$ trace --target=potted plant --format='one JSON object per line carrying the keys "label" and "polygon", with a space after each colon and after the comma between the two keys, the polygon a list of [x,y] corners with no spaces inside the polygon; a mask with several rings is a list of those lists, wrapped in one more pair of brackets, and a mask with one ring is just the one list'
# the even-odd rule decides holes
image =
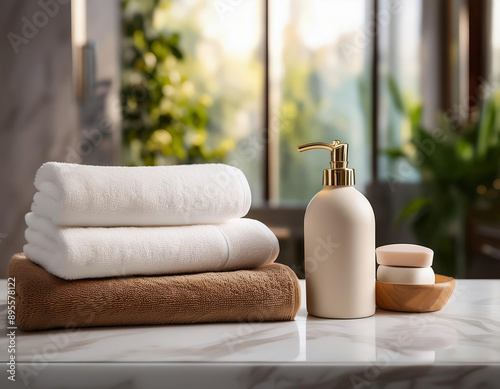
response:
{"label": "potted plant", "polygon": [[433,129],[427,128],[422,124],[422,103],[411,104],[404,100],[394,80],[390,78],[388,83],[391,99],[398,112],[409,122],[411,130],[409,140],[399,148],[385,150],[385,154],[394,159],[403,159],[415,167],[421,175],[420,191],[399,213],[398,220],[410,219],[415,234],[420,243],[435,250],[435,270],[447,274],[464,277],[467,269],[466,242],[466,226],[471,217],[479,212],[488,215],[489,220],[500,222],[498,209],[500,191],[500,93],[496,92],[484,99],[477,119],[469,123],[455,123],[453,116],[448,113],[439,112],[439,126]]}

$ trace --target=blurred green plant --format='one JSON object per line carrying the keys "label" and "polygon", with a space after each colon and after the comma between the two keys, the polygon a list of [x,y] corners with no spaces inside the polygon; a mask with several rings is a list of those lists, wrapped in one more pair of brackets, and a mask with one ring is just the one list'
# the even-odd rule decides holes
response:
{"label": "blurred green plant", "polygon": [[[435,270],[452,275],[464,276],[467,265],[466,260],[466,224],[471,215],[480,210],[497,209],[499,204],[500,176],[500,92],[483,101],[480,115],[475,122],[463,125],[454,126],[457,119],[443,112],[439,112],[439,127],[433,129],[425,128],[422,123],[422,103],[410,103],[404,99],[394,79],[388,78],[388,87],[393,105],[409,124],[410,134],[409,141],[400,148],[386,150],[385,154],[394,159],[402,158],[412,165],[419,171],[421,178],[421,194],[409,202],[399,213],[398,222],[411,218],[414,233],[421,243],[432,248],[435,252]],[[491,217],[499,219],[498,212],[490,212]]]}
{"label": "blurred green plant", "polygon": [[124,162],[129,165],[157,165],[175,163],[220,162],[226,158],[228,147],[223,141],[216,147],[209,148],[206,144],[208,116],[207,109],[212,103],[212,98],[206,94],[196,94],[187,74],[183,74],[179,64],[186,59],[180,44],[181,38],[180,33],[154,29],[153,24],[154,11],[159,7],[163,9],[168,8],[171,2],[164,0],[127,0],[122,3],[123,43],[121,103],[122,103],[123,155]]}

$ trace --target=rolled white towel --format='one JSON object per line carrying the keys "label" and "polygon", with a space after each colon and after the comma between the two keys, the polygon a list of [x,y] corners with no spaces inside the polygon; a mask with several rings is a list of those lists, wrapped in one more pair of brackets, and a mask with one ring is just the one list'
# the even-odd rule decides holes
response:
{"label": "rolled white towel", "polygon": [[29,212],[25,218],[28,225],[25,235],[28,242],[23,249],[27,257],[53,274],[64,279],[74,279],[137,275],[177,274],[213,271],[221,271],[254,268],[274,261],[279,254],[279,244],[275,235],[261,222],[250,219],[234,219],[224,224],[163,227],[117,227],[109,228],[101,227],[59,228],[48,219]]}
{"label": "rolled white towel", "polygon": [[246,216],[251,204],[251,194],[248,182],[240,170],[232,166],[221,164],[206,164],[146,167],[94,166],[52,162],[48,162],[41,166],[35,176],[35,186],[38,191],[35,195],[32,207],[34,213],[51,219],[55,224],[63,226],[142,226],[165,225],[207,224],[223,223],[231,219]]}

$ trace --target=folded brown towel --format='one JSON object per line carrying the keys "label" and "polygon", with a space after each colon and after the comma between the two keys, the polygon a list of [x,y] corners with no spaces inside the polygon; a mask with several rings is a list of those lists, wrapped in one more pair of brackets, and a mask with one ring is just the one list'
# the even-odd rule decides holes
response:
{"label": "folded brown towel", "polygon": [[293,320],[300,306],[300,288],[296,275],[289,267],[275,263],[251,270],[245,270],[169,276],[148,276],[98,279],[64,280],[53,275],[26,258],[24,254],[15,254],[9,263],[9,277],[15,277],[17,321],[19,327],[25,330],[37,330],[60,328],[131,325],[175,324],[186,323],[254,321]]}

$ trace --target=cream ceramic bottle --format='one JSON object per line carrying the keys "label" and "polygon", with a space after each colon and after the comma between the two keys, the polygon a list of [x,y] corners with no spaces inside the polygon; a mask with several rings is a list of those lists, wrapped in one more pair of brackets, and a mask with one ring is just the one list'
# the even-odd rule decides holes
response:
{"label": "cream ceramic bottle", "polygon": [[326,318],[347,319],[367,317],[375,314],[375,220],[373,210],[368,200],[354,186],[354,170],[347,167],[348,162],[347,157],[348,145],[335,140],[332,144],[324,143],[314,143],[298,146],[299,152],[314,149],[325,149],[331,152],[331,168],[323,171],[323,188],[310,202],[306,211],[304,224],[305,244],[305,266],[307,310],[310,315]]}

